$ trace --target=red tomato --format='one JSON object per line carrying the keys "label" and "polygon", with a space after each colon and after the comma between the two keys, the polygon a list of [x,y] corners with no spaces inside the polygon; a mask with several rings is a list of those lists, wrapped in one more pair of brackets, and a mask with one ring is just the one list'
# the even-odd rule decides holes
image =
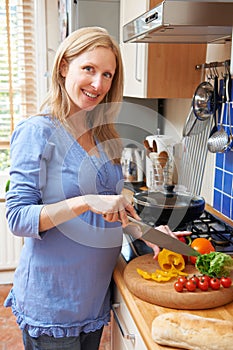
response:
{"label": "red tomato", "polygon": [[188,280],[186,276],[181,276],[178,278],[178,282],[180,283],[185,287]]}
{"label": "red tomato", "polygon": [[194,275],[189,279],[196,283],[197,287],[198,286],[199,280],[199,278],[195,275]]}
{"label": "red tomato", "polygon": [[183,236],[181,236],[177,238],[181,241],[181,242],[186,243],[185,237]]}
{"label": "red tomato", "polygon": [[211,278],[210,281],[210,286],[213,290],[217,290],[219,289],[221,284],[219,279],[217,278]]}
{"label": "red tomato", "polygon": [[229,277],[222,277],[220,280],[221,285],[225,288],[229,288],[231,286],[232,282],[231,278]]}
{"label": "red tomato", "polygon": [[182,292],[184,287],[182,283],[178,281],[177,280],[174,284],[174,287],[177,292]]}
{"label": "red tomato", "polygon": [[[177,238],[182,242],[186,244],[187,243],[185,237],[184,236],[181,236]],[[184,255],[182,255],[184,259],[185,263],[188,263],[188,256]]]}
{"label": "red tomato", "polygon": [[211,277],[207,276],[208,275],[204,275],[200,277],[202,278],[200,279],[203,279],[207,281],[209,286]]}
{"label": "red tomato", "polygon": [[[197,251],[201,254],[207,254],[211,252],[215,251],[215,249],[214,247],[208,239],[204,238],[197,238],[193,240],[191,244],[191,247]],[[191,263],[195,265],[197,257],[195,256],[191,256],[190,259]]]}
{"label": "red tomato", "polygon": [[186,284],[186,287],[188,291],[192,292],[196,290],[196,283],[194,281],[190,280],[188,280]]}
{"label": "red tomato", "polygon": [[198,288],[203,291],[207,291],[209,287],[209,284],[207,280],[203,278],[200,278],[198,284]]}

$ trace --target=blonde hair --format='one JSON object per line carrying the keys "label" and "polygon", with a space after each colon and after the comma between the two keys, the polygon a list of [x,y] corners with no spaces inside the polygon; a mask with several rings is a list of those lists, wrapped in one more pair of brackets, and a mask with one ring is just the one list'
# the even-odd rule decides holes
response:
{"label": "blonde hair", "polygon": [[49,107],[49,113],[53,118],[57,118],[62,124],[66,124],[66,120],[70,112],[70,100],[65,88],[65,78],[61,75],[60,71],[62,60],[65,60],[68,64],[75,58],[86,51],[92,50],[98,47],[110,48],[116,57],[116,68],[110,89],[102,102],[96,108],[91,111],[87,112],[87,124],[91,129],[93,137],[95,137],[102,143],[105,150],[109,157],[115,163],[119,163],[119,160],[122,148],[121,142],[119,136],[113,123],[119,111],[123,96],[123,67],[121,55],[119,47],[115,41],[104,28],[96,27],[84,27],[72,32],[60,45],[55,56],[51,79],[51,83],[48,95],[41,107],[41,112],[45,107]]}

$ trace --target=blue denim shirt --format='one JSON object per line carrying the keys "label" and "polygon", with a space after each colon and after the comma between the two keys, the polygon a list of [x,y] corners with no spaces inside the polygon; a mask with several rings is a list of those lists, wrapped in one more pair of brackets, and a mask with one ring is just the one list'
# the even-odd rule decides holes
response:
{"label": "blue denim shirt", "polygon": [[113,270],[121,248],[122,238],[122,229],[120,223],[108,223],[99,215],[89,211],[45,232],[39,232],[39,220],[40,212],[44,204],[53,203],[72,197],[87,194],[118,194],[122,192],[123,182],[121,167],[111,163],[98,143],[99,157],[89,155],[62,125],[54,122],[49,116],[35,116],[21,122],[14,131],[11,142],[11,150],[10,189],[6,196],[7,216],[10,229],[14,235],[25,237],[19,264],[16,270],[14,278],[14,285],[5,302],[5,306],[11,306],[21,330],[26,328],[31,336],[36,337],[42,334],[54,335],[54,337],[77,336],[81,331],[88,332],[98,329],[109,321],[110,299],[109,286]]}

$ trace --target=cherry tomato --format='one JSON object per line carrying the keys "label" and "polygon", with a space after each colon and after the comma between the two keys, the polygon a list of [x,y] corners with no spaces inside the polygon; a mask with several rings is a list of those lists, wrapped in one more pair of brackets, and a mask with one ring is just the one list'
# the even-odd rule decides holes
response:
{"label": "cherry tomato", "polygon": [[[211,252],[215,251],[215,249],[214,247],[208,239],[204,238],[197,238],[193,240],[191,244],[191,247],[197,251],[201,254],[207,254]],[[191,256],[190,259],[191,263],[195,265],[197,257],[195,256]]]}
{"label": "cherry tomato", "polygon": [[199,280],[199,278],[195,275],[194,275],[189,279],[196,283],[197,287],[198,286]]}
{"label": "cherry tomato", "polygon": [[229,277],[222,277],[220,280],[221,285],[225,288],[229,288],[231,286],[232,282],[231,278]]}
{"label": "cherry tomato", "polygon": [[198,288],[203,291],[207,291],[209,287],[209,284],[207,280],[203,278],[200,278],[198,284]]}
{"label": "cherry tomato", "polygon": [[217,278],[211,278],[210,281],[210,286],[213,290],[217,290],[219,289],[221,284],[219,279]]}
{"label": "cherry tomato", "polygon": [[207,284],[210,285],[210,279],[212,278],[207,275],[205,275],[201,276],[202,281],[203,280],[205,280],[209,283]]}
{"label": "cherry tomato", "polygon": [[186,283],[186,287],[188,291],[192,292],[196,290],[196,283],[194,281],[190,280],[189,279]]}
{"label": "cherry tomato", "polygon": [[183,286],[184,287],[185,287],[188,280],[186,276],[181,276],[178,278],[178,282],[182,284]]}
{"label": "cherry tomato", "polygon": [[177,292],[182,292],[184,287],[182,283],[178,281],[177,280],[174,284],[174,287]]}

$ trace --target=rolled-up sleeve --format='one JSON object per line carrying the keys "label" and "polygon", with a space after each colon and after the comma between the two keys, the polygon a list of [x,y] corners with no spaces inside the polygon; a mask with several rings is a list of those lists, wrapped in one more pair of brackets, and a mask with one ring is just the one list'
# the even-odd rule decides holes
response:
{"label": "rolled-up sleeve", "polygon": [[48,137],[43,129],[32,123],[26,121],[20,124],[13,133],[11,141],[11,157],[10,180],[10,188],[6,195],[6,214],[10,230],[15,235],[25,237],[32,237],[40,239],[43,238],[39,231],[39,219],[41,210],[43,206],[40,185],[40,178],[43,172],[43,177],[44,179],[46,169],[43,169],[43,162],[42,160]]}

